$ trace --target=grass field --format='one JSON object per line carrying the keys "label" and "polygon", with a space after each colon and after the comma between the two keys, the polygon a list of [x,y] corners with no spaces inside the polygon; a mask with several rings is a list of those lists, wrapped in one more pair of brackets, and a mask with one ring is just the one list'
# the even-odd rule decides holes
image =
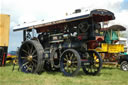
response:
{"label": "grass field", "polygon": [[0,67],[0,85],[128,85],[128,72],[120,71],[122,70],[113,67],[111,68],[103,68],[100,73],[100,74],[96,75],[98,76],[93,76],[85,75],[81,69],[80,73],[77,76],[73,77],[68,77],[64,76],[61,72],[44,72],[40,75],[32,74],[27,74],[20,72],[19,73],[16,69],[13,73],[12,70],[12,66],[7,66],[5,67]]}

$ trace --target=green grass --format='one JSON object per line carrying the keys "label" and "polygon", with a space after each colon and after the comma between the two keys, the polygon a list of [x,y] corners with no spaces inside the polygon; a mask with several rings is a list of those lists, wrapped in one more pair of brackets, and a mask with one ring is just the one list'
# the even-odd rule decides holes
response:
{"label": "green grass", "polygon": [[98,76],[93,76],[85,75],[82,70],[81,70],[77,76],[73,77],[68,77],[64,76],[61,72],[44,72],[40,75],[32,74],[27,74],[20,72],[18,72],[16,68],[14,72],[12,72],[12,66],[7,66],[5,67],[0,67],[0,85],[128,85],[128,72],[120,71],[122,70],[112,67],[114,68],[103,68],[100,73],[100,74],[96,75]]}

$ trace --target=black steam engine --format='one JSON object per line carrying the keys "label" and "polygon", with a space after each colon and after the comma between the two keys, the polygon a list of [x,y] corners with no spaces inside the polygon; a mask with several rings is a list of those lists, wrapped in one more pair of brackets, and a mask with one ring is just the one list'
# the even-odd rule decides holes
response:
{"label": "black steam engine", "polygon": [[[101,69],[102,65],[102,61],[101,57],[97,51],[89,49],[91,41],[97,41],[96,36],[100,36],[96,34],[98,33],[97,32],[101,27],[100,22],[112,20],[115,18],[113,13],[107,10],[99,9],[96,10],[91,10],[90,14],[86,14],[82,15],[81,13],[73,14],[76,16],[67,16],[66,18],[59,20],[51,21],[47,22],[43,21],[34,23],[30,25],[19,26],[14,29],[14,31],[15,31],[23,30],[23,37],[24,41],[23,41],[18,53],[19,65],[22,72],[29,73],[40,73],[44,71],[45,70],[50,70],[52,71],[61,69],[60,70],[67,76],[72,76],[76,75],[79,71],[81,67],[86,74],[96,75]],[[35,29],[37,33],[35,37],[35,31],[34,31]]]}

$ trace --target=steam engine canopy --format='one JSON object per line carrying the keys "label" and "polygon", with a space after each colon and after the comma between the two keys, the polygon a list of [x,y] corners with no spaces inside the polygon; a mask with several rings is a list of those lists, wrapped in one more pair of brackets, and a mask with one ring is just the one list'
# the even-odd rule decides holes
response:
{"label": "steam engine canopy", "polygon": [[[36,29],[38,33],[41,32],[47,32],[53,29],[58,28],[56,29],[60,28],[62,30],[64,29],[66,25],[72,24],[74,23],[78,23],[82,21],[86,21],[90,20],[93,22],[91,23],[96,22],[102,22],[112,20],[116,19],[115,18],[115,17],[113,13],[107,10],[103,9],[97,9],[93,10],[87,13],[77,13],[69,16],[63,17],[65,18],[49,21],[42,21],[30,23],[26,24],[28,23],[26,23],[22,25],[16,26],[13,31],[25,30],[29,30],[34,28],[35,29]],[[86,25],[85,25],[83,26],[88,26]],[[86,31],[84,30],[83,30],[81,31]]]}
{"label": "steam engine canopy", "polygon": [[107,10],[103,9],[95,9],[97,10],[92,10],[90,14],[90,16],[92,16],[94,21],[97,22],[101,22],[105,21],[114,20],[115,18],[114,14],[111,12]]}

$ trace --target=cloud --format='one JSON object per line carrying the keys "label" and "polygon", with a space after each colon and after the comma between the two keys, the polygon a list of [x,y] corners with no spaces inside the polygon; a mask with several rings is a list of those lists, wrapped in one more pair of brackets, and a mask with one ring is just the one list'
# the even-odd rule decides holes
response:
{"label": "cloud", "polygon": [[116,16],[116,18],[115,23],[124,25],[128,25],[128,10],[122,10],[122,11],[117,13]]}
{"label": "cloud", "polygon": [[[2,0],[2,2],[3,10],[1,11],[6,12],[4,11],[9,12],[18,13],[18,15],[23,16],[25,15],[36,16],[37,19],[40,15],[42,18],[46,17],[50,17],[61,16],[65,15],[66,12],[69,12],[75,10],[73,9],[82,8],[104,8],[112,10],[119,10],[120,6],[120,4],[124,1],[122,0]],[[45,17],[42,17],[43,16]]]}
{"label": "cloud", "polygon": [[115,12],[115,15],[116,19],[112,21],[110,21],[109,25],[119,24],[127,28],[127,29],[126,33],[128,30],[128,22],[127,24],[128,16],[128,10],[120,10],[119,12]]}
{"label": "cloud", "polygon": [[[82,8],[103,8],[111,10],[118,11],[120,8],[120,4],[124,1],[122,0],[2,0],[3,5],[2,3],[3,10],[2,11],[4,12],[15,13],[15,17],[16,16],[20,17],[21,20],[21,16],[23,19],[23,15],[26,19],[26,15],[29,15],[36,18],[37,19],[41,19],[45,18],[47,19],[49,18],[47,17],[52,18],[59,16],[64,16],[66,12],[69,12],[75,10],[73,9]],[[18,20],[20,24],[21,21]]]}
{"label": "cloud", "polygon": [[[109,24],[120,24],[125,26],[128,27],[127,21],[128,19],[128,9],[125,4],[123,5],[122,5],[122,3],[127,0],[0,0],[0,5],[1,12],[7,14],[11,15],[11,25],[10,40],[10,44],[9,48],[14,48],[18,46],[21,42],[22,38],[22,33],[18,33],[12,32],[12,27],[13,29],[14,25],[25,22],[40,20],[45,20],[53,18],[64,17],[67,12],[70,13],[74,11],[74,10],[79,8],[86,9],[94,9],[98,8],[107,9],[113,12],[114,12],[115,16],[116,16],[116,20],[114,20]],[[123,9],[123,7],[124,5],[125,9]]]}

